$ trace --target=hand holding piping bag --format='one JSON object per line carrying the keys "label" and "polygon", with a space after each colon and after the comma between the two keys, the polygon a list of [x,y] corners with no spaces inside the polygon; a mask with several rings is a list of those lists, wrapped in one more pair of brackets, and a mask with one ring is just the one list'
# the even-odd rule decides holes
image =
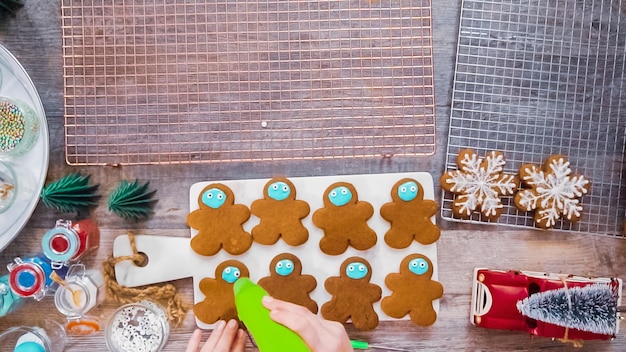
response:
{"label": "hand holding piping bag", "polygon": [[239,278],[234,286],[235,300],[239,316],[254,338],[261,352],[286,351],[311,351],[315,352],[330,351],[344,352],[353,351],[350,341],[342,324],[326,320],[310,312],[307,308],[272,298],[262,288],[246,278]]}

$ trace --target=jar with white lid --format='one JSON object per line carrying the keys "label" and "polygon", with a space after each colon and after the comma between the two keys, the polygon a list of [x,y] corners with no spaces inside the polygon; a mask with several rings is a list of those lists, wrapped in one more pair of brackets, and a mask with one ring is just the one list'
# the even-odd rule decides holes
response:
{"label": "jar with white lid", "polygon": [[97,320],[87,317],[87,313],[104,301],[105,297],[104,284],[103,276],[99,270],[88,269],[82,264],[74,264],[69,269],[64,281],[65,283],[56,290],[54,300],[56,308],[59,312],[67,317],[68,321],[66,328],[69,333],[83,335],[100,330]]}

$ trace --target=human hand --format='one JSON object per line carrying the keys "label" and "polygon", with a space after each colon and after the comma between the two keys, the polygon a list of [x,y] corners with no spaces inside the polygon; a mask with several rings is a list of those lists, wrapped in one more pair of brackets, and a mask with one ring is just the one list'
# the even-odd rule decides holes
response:
{"label": "human hand", "polygon": [[306,308],[301,306],[275,299],[269,296],[264,296],[262,302],[264,307],[270,310],[270,318],[276,322],[281,324],[292,330],[298,334],[313,352],[325,352],[329,351],[338,352],[353,352],[350,341],[342,324],[337,322],[326,320],[314,314]]}
{"label": "human hand", "polygon": [[244,351],[246,335],[242,329],[238,329],[238,324],[236,320],[231,320],[227,323],[222,320],[216,324],[214,329],[211,333],[205,344],[199,349],[203,332],[199,329],[197,329],[193,332],[185,352],[240,352]]}

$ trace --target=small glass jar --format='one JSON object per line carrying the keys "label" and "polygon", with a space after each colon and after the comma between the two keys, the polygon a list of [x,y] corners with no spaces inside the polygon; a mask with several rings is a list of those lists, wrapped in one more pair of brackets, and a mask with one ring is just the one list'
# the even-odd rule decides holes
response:
{"label": "small glass jar", "polygon": [[0,213],[2,213],[9,209],[14,202],[17,197],[18,186],[17,182],[17,178],[14,171],[11,166],[7,163],[0,161]]}
{"label": "small glass jar", "polygon": [[24,258],[16,257],[13,262],[6,265],[9,272],[9,284],[14,293],[22,297],[32,297],[39,301],[49,292],[55,292],[57,285],[50,276],[54,270],[59,277],[64,278],[67,272],[68,267],[61,265],[62,266],[54,265],[45,255],[41,254],[40,255],[28,258]]}
{"label": "small glass jar", "polygon": [[83,264],[74,264],[69,269],[65,279],[65,285],[60,286],[55,293],[55,305],[58,311],[67,317],[68,321],[66,328],[69,333],[83,335],[91,333],[99,330],[99,325],[96,320],[87,318],[86,314],[104,300],[105,296],[103,275],[97,270],[87,270]]}
{"label": "small glass jar", "polygon": [[37,116],[33,109],[24,102],[4,97],[0,97],[0,159],[5,158],[11,158],[23,155],[31,149],[35,143],[39,135],[39,121]]}
{"label": "small glass jar", "polygon": [[55,227],[47,231],[42,238],[42,246],[43,252],[51,261],[61,263],[78,260],[85,254],[94,251],[99,247],[100,237],[100,231],[96,223],[89,219],[85,219],[75,222],[60,219],[56,221]]}
{"label": "small glass jar", "polygon": [[122,306],[115,311],[107,324],[105,334],[107,348],[113,352],[130,352],[135,351],[156,352],[161,351],[169,338],[170,328],[166,311],[158,304],[149,300],[142,301]]}
{"label": "small glass jar", "polygon": [[62,352],[66,344],[66,335],[62,326],[56,322],[49,320],[45,320],[36,326],[20,326],[12,327],[0,333],[0,351],[26,352]]}
{"label": "small glass jar", "polygon": [[18,295],[13,292],[10,287],[9,280],[9,275],[5,275],[0,278],[0,318],[5,316],[13,311],[23,303],[23,299]]}

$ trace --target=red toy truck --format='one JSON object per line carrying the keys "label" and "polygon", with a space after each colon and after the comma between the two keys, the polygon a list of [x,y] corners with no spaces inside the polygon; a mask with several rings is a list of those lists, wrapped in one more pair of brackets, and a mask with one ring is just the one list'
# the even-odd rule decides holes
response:
{"label": "red toy truck", "polygon": [[599,334],[560,326],[526,317],[520,313],[516,305],[520,301],[536,293],[560,289],[586,286],[599,283],[608,285],[617,296],[617,306],[621,305],[622,280],[614,278],[592,278],[558,274],[550,274],[537,272],[508,270],[507,271],[476,268],[474,272],[470,322],[474,325],[491,329],[501,329],[525,331],[532,335],[553,338],[565,338],[571,340],[612,340],[618,332],[619,326],[619,313],[616,314],[615,332],[611,334]]}

